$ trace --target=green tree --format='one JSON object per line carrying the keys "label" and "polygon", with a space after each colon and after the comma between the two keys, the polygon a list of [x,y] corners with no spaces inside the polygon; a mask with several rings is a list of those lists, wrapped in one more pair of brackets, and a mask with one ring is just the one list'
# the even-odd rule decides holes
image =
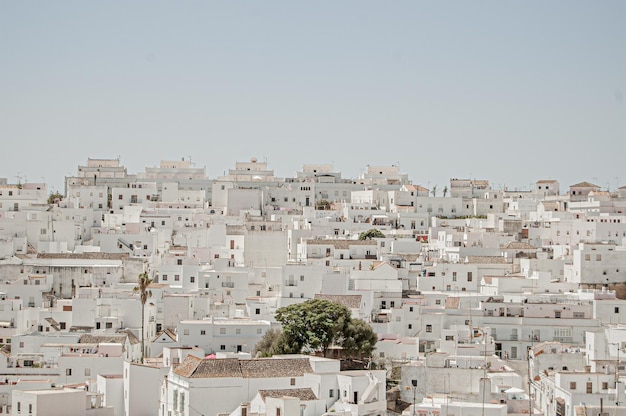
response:
{"label": "green tree", "polygon": [[342,346],[347,357],[362,358],[370,357],[378,340],[378,337],[371,326],[362,319],[351,319],[344,332],[344,336],[342,342]]}
{"label": "green tree", "polygon": [[325,300],[316,299],[297,304],[277,309],[276,318],[282,325],[283,331],[268,331],[254,350],[262,356],[269,356],[277,354],[290,354],[303,352],[320,351],[326,356],[328,348],[334,345],[343,348],[346,357],[363,359],[371,357],[377,341],[377,336],[370,325],[359,319],[351,319],[349,309],[338,303]]}
{"label": "green tree", "polygon": [[138,279],[138,285],[132,289],[133,291],[140,294],[140,301],[142,306],[141,313],[141,361],[143,364],[144,355],[145,351],[144,347],[145,341],[145,305],[148,298],[152,296],[151,289],[150,291],[149,287],[152,282],[152,280],[146,272],[139,274]]}
{"label": "green tree", "polygon": [[284,333],[279,329],[271,329],[265,333],[261,339],[255,346],[255,354],[262,357],[270,357],[277,354],[295,354],[300,352],[300,346],[293,344],[291,344]]}
{"label": "green tree", "polygon": [[380,230],[372,228],[372,229],[362,232],[359,236],[359,240],[370,240],[374,238],[385,238],[385,236]]}
{"label": "green tree", "polygon": [[289,350],[296,349],[300,352],[321,350],[323,355],[326,356],[328,348],[342,338],[347,325],[350,321],[350,311],[344,306],[338,303],[319,299],[312,299],[302,303],[280,308],[276,311],[276,320],[282,325],[284,336],[283,342],[287,344]]}
{"label": "green tree", "polygon": [[47,202],[49,204],[54,204],[56,199],[62,200],[61,199],[64,197],[57,191],[55,192],[51,192],[49,195]]}

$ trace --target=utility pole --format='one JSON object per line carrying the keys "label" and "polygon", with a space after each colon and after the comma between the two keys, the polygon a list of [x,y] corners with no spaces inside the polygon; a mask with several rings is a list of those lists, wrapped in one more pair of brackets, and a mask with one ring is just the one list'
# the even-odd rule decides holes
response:
{"label": "utility pole", "polygon": [[619,392],[618,388],[619,378],[619,368],[620,360],[619,356],[621,347],[621,343],[619,342],[615,342],[617,343],[609,343],[609,345],[615,345],[617,350],[616,360],[615,377],[615,386],[616,398],[615,405],[619,407]]}
{"label": "utility pole", "polygon": [[528,349],[527,356],[528,388],[529,410],[529,414],[532,415],[533,413],[533,405],[531,392],[532,382],[532,376],[530,363],[531,357],[531,353],[533,349],[534,345],[534,335],[531,331],[529,337],[531,345]]}

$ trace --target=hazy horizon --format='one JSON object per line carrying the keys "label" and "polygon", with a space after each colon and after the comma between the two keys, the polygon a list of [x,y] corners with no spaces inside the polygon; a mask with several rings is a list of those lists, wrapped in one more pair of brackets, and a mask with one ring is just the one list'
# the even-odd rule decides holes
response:
{"label": "hazy horizon", "polygon": [[2,140],[0,175],[15,183],[19,175],[31,182],[45,181],[62,192],[64,179],[90,158],[118,158],[131,174],[166,160],[189,159],[215,179],[239,161],[265,159],[278,177],[292,176],[303,164],[330,163],[345,177],[356,178],[367,164],[378,166],[399,165],[415,184],[445,186],[451,177],[489,179],[494,188],[528,188],[538,179],[557,179],[563,188],[585,180],[611,190],[626,184],[623,157],[626,152],[626,3],[618,1],[503,2],[499,1],[449,2],[401,1],[387,3],[368,1],[297,3],[284,1],[254,2],[74,2],[61,0],[53,2],[1,2],[0,11],[0,133]]}

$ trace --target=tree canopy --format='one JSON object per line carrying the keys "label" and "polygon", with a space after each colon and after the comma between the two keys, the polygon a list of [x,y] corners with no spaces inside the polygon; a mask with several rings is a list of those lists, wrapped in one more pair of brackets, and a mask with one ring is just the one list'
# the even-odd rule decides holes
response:
{"label": "tree canopy", "polygon": [[49,195],[47,202],[49,204],[54,204],[56,199],[60,200],[63,199],[63,195],[57,191],[55,192],[51,192]]}
{"label": "tree canopy", "polygon": [[338,303],[319,299],[315,299],[277,309],[276,319],[282,326],[282,331],[268,331],[255,348],[258,354],[265,356],[277,354],[295,353],[321,351],[324,357],[331,346],[343,347],[347,356],[363,358],[371,355],[377,341],[377,337],[370,325],[359,319],[352,319],[348,308]]}
{"label": "tree canopy", "polygon": [[370,240],[374,238],[385,238],[385,236],[380,230],[372,228],[372,229],[362,232],[359,236],[359,240]]}

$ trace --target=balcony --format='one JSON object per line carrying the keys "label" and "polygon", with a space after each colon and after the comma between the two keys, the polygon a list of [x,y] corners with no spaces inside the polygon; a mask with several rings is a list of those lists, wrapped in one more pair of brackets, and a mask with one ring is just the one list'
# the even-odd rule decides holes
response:
{"label": "balcony", "polygon": [[222,282],[221,285],[221,287],[228,288],[234,288],[234,282]]}

